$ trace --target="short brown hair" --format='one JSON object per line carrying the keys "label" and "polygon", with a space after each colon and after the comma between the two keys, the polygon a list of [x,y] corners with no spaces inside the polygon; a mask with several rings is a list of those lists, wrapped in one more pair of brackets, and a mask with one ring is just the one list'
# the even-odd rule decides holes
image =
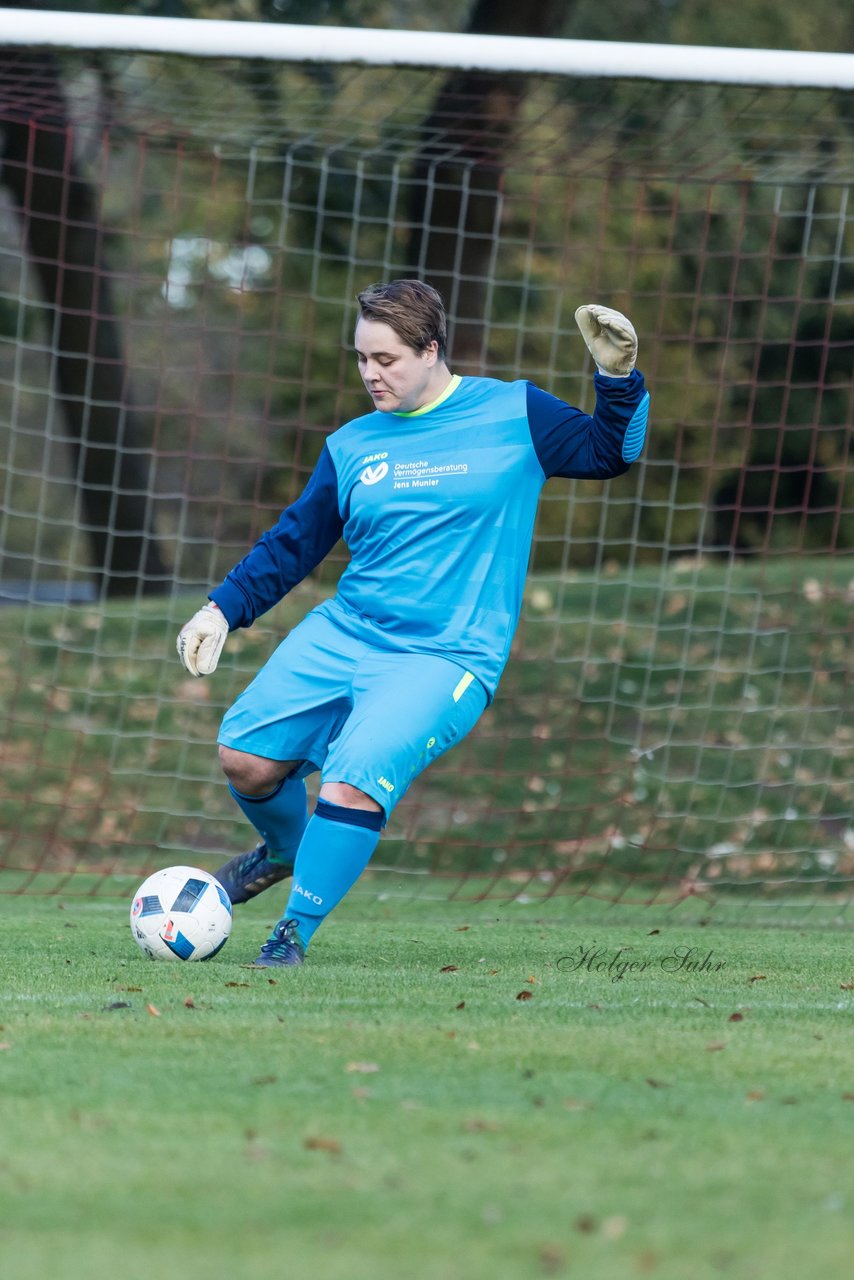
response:
{"label": "short brown hair", "polygon": [[418,352],[424,351],[435,339],[440,358],[444,358],[447,344],[447,321],[442,297],[432,286],[416,279],[400,279],[371,285],[357,295],[361,318],[387,324],[403,342]]}

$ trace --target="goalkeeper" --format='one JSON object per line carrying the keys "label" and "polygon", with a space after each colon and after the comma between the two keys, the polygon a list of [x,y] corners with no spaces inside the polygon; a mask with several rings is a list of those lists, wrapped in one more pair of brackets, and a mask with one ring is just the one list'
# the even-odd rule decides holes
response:
{"label": "goalkeeper", "polygon": [[[333,597],[316,607],[293,629],[224,717],[218,740],[220,759],[234,799],[259,834],[257,848],[230,860],[216,874],[236,904],[290,875],[294,877],[284,915],[254,962],[261,967],[301,964],[313,933],[367,867],[389,815],[419,772],[469,733],[495,692],[519,617],[539,493],[549,476],[603,479],[623,474],[643,450],[650,400],[635,364],[638,340],[629,319],[608,307],[586,304],[575,318],[597,367],[595,412],[588,416],[528,382],[453,375],[446,362],[446,319],[440,294],[418,280],[395,280],[360,292],[355,339],[356,361],[373,409],[332,433],[302,494],[232,570],[177,637],[180,660],[194,677],[212,674],[230,630],[251,625],[315,568],[343,536],[352,556]],[[304,778],[319,769],[322,781],[314,813],[308,818]]]}

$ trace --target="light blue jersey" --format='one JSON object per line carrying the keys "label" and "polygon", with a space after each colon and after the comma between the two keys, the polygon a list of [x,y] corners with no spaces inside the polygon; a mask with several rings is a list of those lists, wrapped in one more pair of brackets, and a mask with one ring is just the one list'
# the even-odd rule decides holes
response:
{"label": "light blue jersey", "polygon": [[353,555],[331,607],[340,626],[380,647],[436,654],[453,659],[476,674],[491,693],[504,666],[520,610],[538,497],[545,478],[533,446],[527,420],[525,384],[468,379],[431,412],[411,417],[373,413],[333,434],[327,443],[345,500],[343,536]]}
{"label": "light blue jersey", "polygon": [[643,448],[649,401],[640,372],[622,380],[596,375],[597,405],[593,415],[584,414],[525,382],[505,382],[477,377],[454,378],[440,400],[412,414],[367,413],[331,434],[305,492],[211,594],[232,627],[249,625],[311,571],[343,535],[352,556],[333,598],[317,609],[353,638],[385,651],[443,656],[475,675],[491,698],[507,659],[520,611],[539,494],[550,475],[605,478],[623,473]]}

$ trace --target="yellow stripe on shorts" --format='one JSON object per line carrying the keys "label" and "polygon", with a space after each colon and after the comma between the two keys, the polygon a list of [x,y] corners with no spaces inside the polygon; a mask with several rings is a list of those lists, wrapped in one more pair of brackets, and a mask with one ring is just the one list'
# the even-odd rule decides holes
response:
{"label": "yellow stripe on shorts", "polygon": [[458,702],[474,679],[473,673],[465,672],[453,692],[453,701]]}

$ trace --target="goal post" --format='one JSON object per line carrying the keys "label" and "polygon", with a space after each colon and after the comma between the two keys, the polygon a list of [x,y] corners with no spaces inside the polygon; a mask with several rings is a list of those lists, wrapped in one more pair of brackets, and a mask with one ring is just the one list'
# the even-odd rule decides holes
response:
{"label": "goal post", "polygon": [[196,58],[250,58],[292,63],[440,68],[584,77],[663,80],[725,84],[815,87],[854,90],[854,71],[851,54],[712,47],[398,30],[151,17],[129,15],[32,11],[0,8],[4,44],[14,45],[187,55]]}
{"label": "goal post", "polygon": [[746,911],[774,920],[846,920],[854,868],[852,667],[854,598],[854,475],[851,471],[854,323],[854,56],[53,13],[0,9],[0,485],[0,718],[0,891],[115,893],[157,866],[191,862],[210,869],[253,838],[220,780],[214,746],[219,717],[290,626],[333,587],[347,556],[344,547],[254,628],[232,635],[215,678],[190,681],[173,658],[175,630],[303,486],[330,431],[367,407],[351,354],[356,292],[373,281],[416,273],[440,287],[449,307],[451,365],[459,372],[531,381],[584,409],[593,401],[590,361],[572,317],[580,302],[602,301],[632,316],[653,404],[648,450],[626,476],[607,483],[550,481],[542,495],[519,634],[496,700],[470,737],[420,778],[395,814],[360,892],[536,904],[579,902]]}

